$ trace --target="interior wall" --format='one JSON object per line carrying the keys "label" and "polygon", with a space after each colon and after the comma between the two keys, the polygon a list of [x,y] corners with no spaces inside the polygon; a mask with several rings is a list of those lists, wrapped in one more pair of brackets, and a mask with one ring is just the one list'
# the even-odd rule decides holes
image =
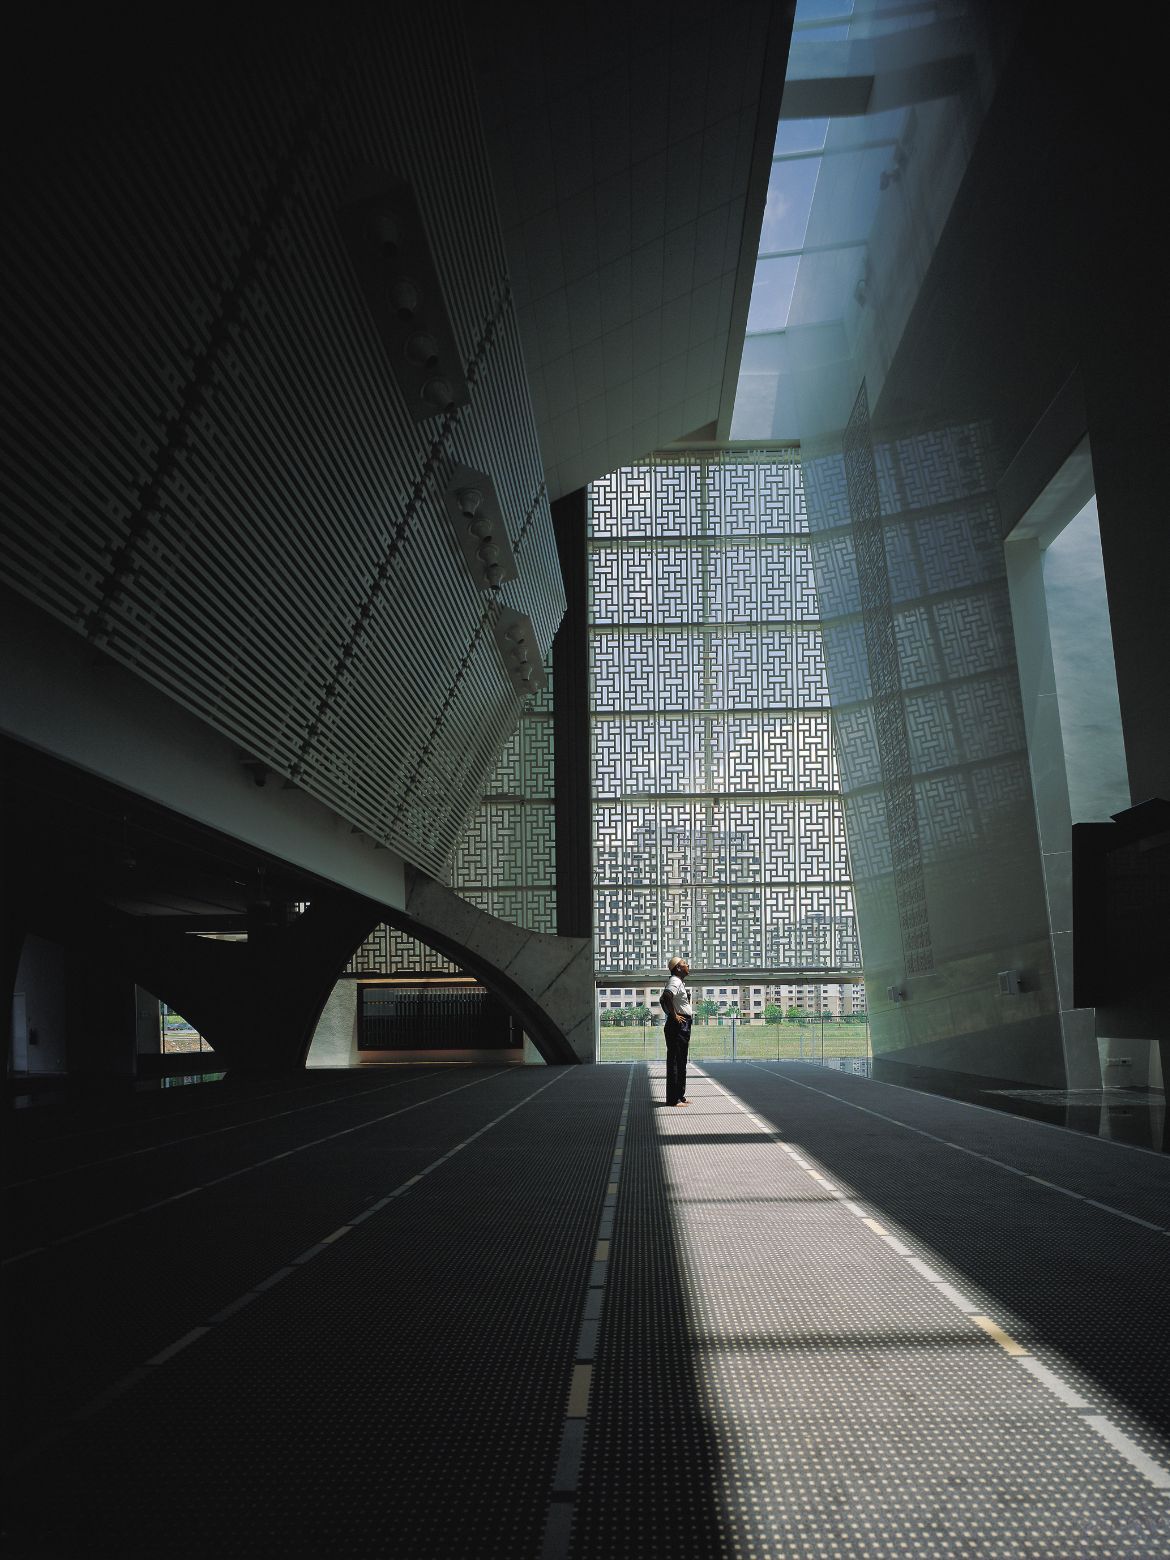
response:
{"label": "interior wall", "polygon": [[[996,464],[989,428],[975,422],[900,433],[874,429],[863,385],[848,429],[837,447],[804,452],[805,485],[816,564],[877,1075],[897,1078],[909,1069],[1058,1087],[1065,1077],[1040,854],[1033,813],[1010,609],[992,480]],[[1001,994],[999,973],[1017,971],[1019,994]]]}
{"label": "interior wall", "polygon": [[[1161,247],[1153,237],[1151,189],[1161,185],[1162,90],[1156,51],[1134,50],[1132,40],[1107,29],[1092,35],[1054,27],[1044,7],[1024,11],[1018,33],[954,207],[887,373],[875,417],[887,426],[982,417],[994,427],[1001,472],[1008,473],[1075,376],[1078,403],[1064,420],[1064,447],[1048,449],[1037,487],[1054,476],[1085,434],[1089,436],[1128,772],[1133,800],[1170,795],[1170,723],[1165,719],[1164,669],[1170,662],[1170,617],[1163,608],[1164,583],[1170,570],[1170,529],[1165,525],[1164,352],[1160,339]],[[1017,523],[1023,507],[1003,511],[1004,533]],[[1092,191],[1093,220],[1086,221],[1086,191]]]}
{"label": "interior wall", "polygon": [[323,1011],[308,1052],[306,1067],[312,1069],[386,1065],[461,1063],[479,1063],[487,1065],[518,1064],[542,1064],[544,1060],[526,1036],[522,1046],[504,1049],[484,1050],[465,1048],[440,1051],[358,1050],[358,1005],[359,981],[345,978],[336,985]]}
{"label": "interior wall", "polygon": [[145,988],[135,986],[136,1045],[137,1056],[158,1056],[162,1054],[163,1046],[159,1000]]}
{"label": "interior wall", "polygon": [[1117,686],[1109,610],[1095,499],[1059,510],[1059,476],[1029,511],[1006,545],[1014,615],[1020,639],[1020,669],[1037,819],[1041,843],[1070,1086],[1160,1087],[1160,1061],[1156,1039],[1111,1034],[1109,1019],[1073,1002],[1073,945],[1074,941],[1072,824],[1107,823],[1131,803]]}
{"label": "interior wall", "polygon": [[1050,543],[1043,553],[1044,590],[1051,636],[1053,666],[1073,822],[1105,822],[1131,804],[1118,695],[1113,644],[1096,501],[1094,497]]}
{"label": "interior wall", "polygon": [[67,1071],[66,1032],[67,1011],[66,996],[66,967],[64,950],[57,944],[31,934],[25,938],[16,976],[15,993],[23,994],[27,1039],[27,1070],[29,1074],[63,1074]]}
{"label": "interior wall", "polygon": [[[1036,488],[1051,479],[1087,434],[1091,445],[1126,761],[1133,800],[1170,795],[1170,723],[1165,720],[1165,669],[1170,663],[1170,617],[1164,606],[1170,539],[1165,520],[1163,351],[1155,344],[1148,302],[1164,290],[1147,230],[1161,84],[1125,38],[1084,39],[1033,6],[1025,13],[938,245],[884,369],[869,421],[874,461],[918,441],[920,492],[877,504],[881,544],[870,572],[892,595],[885,645],[859,606],[842,606],[837,687],[839,745],[853,792],[846,813],[858,887],[858,911],[878,1057],[934,1058],[930,1065],[1058,1085],[1066,1081],[1046,897],[1026,753],[1001,539],[1022,512],[1004,505],[1006,477],[1063,396],[1058,442],[1045,441]],[[846,430],[823,397],[824,421],[805,442],[807,489],[821,465],[822,595],[853,567],[858,515],[846,477]],[[946,549],[985,570],[940,589],[923,617],[896,597],[905,559],[924,564],[930,530],[952,536]],[[915,661],[938,650],[956,657],[937,684],[943,707],[984,678],[997,686],[995,715],[923,719]],[[931,969],[907,972],[905,1002],[885,1003],[915,927],[914,908],[931,946]],[[864,386],[866,361],[843,336],[831,369],[832,383]],[[969,761],[977,830],[967,831],[968,804],[937,805]],[[970,748],[957,769],[943,758],[952,739],[997,744],[1012,723],[1018,731],[1001,753]],[[1026,977],[1024,997],[998,999],[994,976],[1009,967]],[[868,680],[893,641],[896,676],[875,690]],[[875,274],[867,295],[880,301],[888,281]],[[983,791],[979,773],[988,765],[999,777]],[[1085,221],[1086,190],[1094,191],[1094,220]],[[936,829],[937,820],[960,836],[950,843]],[[947,461],[959,480],[947,492]]]}
{"label": "interior wall", "polygon": [[1074,1005],[1072,945],[1073,932],[1071,818],[1064,742],[1053,660],[1048,604],[1044,586],[1044,556],[1040,541],[1033,536],[1010,541],[1006,548],[1007,570],[1018,653],[1018,665],[1033,798],[1044,879],[1068,1084],[1072,1087],[1093,1087],[1100,1083],[1094,1010]]}

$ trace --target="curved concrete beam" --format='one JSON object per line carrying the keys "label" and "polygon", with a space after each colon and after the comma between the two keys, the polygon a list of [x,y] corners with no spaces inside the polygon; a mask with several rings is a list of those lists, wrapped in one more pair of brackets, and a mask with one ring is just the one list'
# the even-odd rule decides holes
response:
{"label": "curved concrete beam", "polygon": [[474,906],[456,892],[420,871],[408,869],[405,910],[381,909],[381,919],[439,951],[481,981],[515,1011],[546,1062],[560,1064],[593,1062],[595,1052],[595,983],[592,939],[564,937],[527,931]]}

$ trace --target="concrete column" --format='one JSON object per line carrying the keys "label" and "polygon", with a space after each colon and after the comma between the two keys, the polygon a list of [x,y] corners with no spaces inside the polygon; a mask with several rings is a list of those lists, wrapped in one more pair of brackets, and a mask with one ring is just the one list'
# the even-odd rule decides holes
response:
{"label": "concrete column", "polygon": [[1006,554],[1028,758],[1044,879],[1058,997],[1067,1087],[1097,1087],[1101,1076],[1096,1043],[1094,1011],[1076,1007],[1073,997],[1071,823],[1068,782],[1043,578],[1043,558],[1038,541],[1033,537],[1008,543]]}
{"label": "concrete column", "polygon": [[352,979],[344,979],[336,984],[321,1013],[306,1060],[306,1068],[346,1068],[358,1066],[360,1059],[357,1044],[357,1020],[358,982]]}
{"label": "concrete column", "polygon": [[557,929],[560,936],[591,937],[593,932],[593,899],[591,845],[591,779],[587,761],[590,741],[587,618],[587,494],[583,488],[553,503],[552,513],[567,602],[566,613],[553,643],[554,751],[554,783],[557,861]]}
{"label": "concrete column", "polygon": [[160,1024],[159,1001],[151,992],[137,985],[135,991],[136,1031],[136,1050],[138,1055],[160,1055],[162,1050],[162,1040]]}
{"label": "concrete column", "polygon": [[378,907],[353,895],[315,900],[302,915],[286,920],[277,907],[258,907],[250,915],[249,939],[242,943],[169,935],[164,927],[140,927],[128,953],[146,983],[195,1025],[230,1070],[277,1072],[302,1068],[323,1010],[348,959],[378,922]]}
{"label": "concrete column", "polygon": [[379,919],[380,907],[357,896],[340,894],[313,902],[304,913],[283,926],[264,916],[254,941],[240,943],[192,936],[169,930],[164,919],[123,915],[101,902],[73,897],[36,906],[37,924],[65,948],[68,962],[68,1071],[134,1072],[137,1044],[136,982],[186,1017],[205,1037],[225,1066],[233,1070],[277,1072],[301,1069],[325,1003],[349,958]]}
{"label": "concrete column", "polygon": [[23,1017],[25,1028],[24,1068],[31,1075],[60,1075],[66,1073],[66,1023],[65,958],[63,949],[55,943],[30,934],[24,940],[15,977],[15,990],[23,997]]}
{"label": "concrete column", "polygon": [[0,903],[0,1024],[3,1028],[3,1039],[5,1054],[9,1056],[12,1040],[12,1004],[25,936],[25,930],[16,913],[16,907],[6,902]]}
{"label": "concrete column", "polygon": [[137,1069],[137,1015],[134,984],[122,971],[109,968],[105,961],[75,948],[66,953],[67,1070],[70,1076],[134,1077]]}

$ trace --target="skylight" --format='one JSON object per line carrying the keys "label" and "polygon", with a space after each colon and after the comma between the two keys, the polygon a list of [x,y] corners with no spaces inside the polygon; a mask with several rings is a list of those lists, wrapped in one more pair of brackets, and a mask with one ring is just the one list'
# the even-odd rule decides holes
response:
{"label": "skylight", "polygon": [[[830,117],[781,118],[776,135],[731,434],[735,440],[800,439],[804,433],[796,402],[795,376],[825,362],[839,362],[852,355],[867,324],[863,311],[872,301],[875,261],[886,267],[901,265],[908,242],[920,269],[928,259],[939,230],[938,212],[948,206],[965,160],[957,119],[967,112],[943,66],[971,55],[963,5],[943,7],[929,0],[797,0],[783,114],[824,103],[849,110]],[[944,178],[931,171],[924,199],[912,201],[909,179],[902,178],[917,149],[921,165],[937,155]],[[883,98],[896,106],[858,114],[854,105],[880,104]]]}

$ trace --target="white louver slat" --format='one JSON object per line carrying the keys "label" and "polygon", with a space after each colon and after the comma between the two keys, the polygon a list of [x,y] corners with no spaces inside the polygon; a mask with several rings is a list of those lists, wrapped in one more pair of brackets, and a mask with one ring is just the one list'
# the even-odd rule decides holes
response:
{"label": "white louver slat", "polygon": [[[491,625],[501,604],[530,616],[546,659],[565,601],[475,98],[454,6],[413,19],[391,7],[348,30],[329,16],[234,75],[168,84],[169,97],[134,106],[35,187],[26,184],[10,213],[2,282],[7,292],[0,427],[11,453],[0,476],[0,571],[12,587],[366,832],[432,873],[442,874],[522,705],[500,663]],[[375,167],[409,184],[418,203],[471,397],[468,405],[417,424],[407,410],[353,272],[336,216],[357,166]],[[462,465],[491,474],[520,574],[492,596],[475,589],[441,506],[448,475]]]}

